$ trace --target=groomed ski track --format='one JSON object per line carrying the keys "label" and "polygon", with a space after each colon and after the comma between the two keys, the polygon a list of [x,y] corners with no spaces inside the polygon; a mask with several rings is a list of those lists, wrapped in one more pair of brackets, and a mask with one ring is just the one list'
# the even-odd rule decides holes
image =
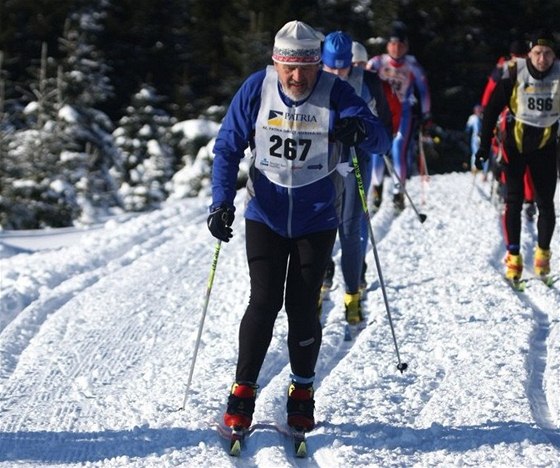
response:
{"label": "groomed ski track", "polygon": [[[2,258],[2,309],[0,339],[0,466],[36,467],[45,466],[153,467],[160,466],[422,466],[462,464],[484,466],[522,465],[559,466],[560,382],[559,289],[537,284],[518,294],[501,281],[503,249],[497,212],[483,195],[488,188],[481,185],[468,200],[472,181],[470,174],[433,175],[420,210],[428,215],[421,225],[410,206],[396,218],[391,206],[388,186],[384,203],[372,221],[400,353],[410,368],[400,374],[371,249],[367,255],[369,290],[366,299],[367,325],[353,342],[344,342],[343,286],[333,290],[323,310],[323,343],[315,381],[317,429],[308,435],[309,458],[297,461],[285,438],[276,431],[255,431],[248,439],[239,461],[228,456],[213,426],[222,413],[235,370],[238,325],[248,299],[248,278],[244,247],[243,192],[238,195],[233,241],[222,245],[186,410],[180,410],[200,320],[215,243],[206,229],[207,199],[191,199],[166,205],[163,209],[118,223],[109,221],[105,227],[84,235],[77,245]],[[283,423],[290,370],[286,345],[287,322],[282,311],[277,320],[274,336],[260,376],[255,422]],[[524,224],[524,249],[529,250],[534,242],[534,227]],[[406,185],[414,201],[421,199],[419,179],[414,178]],[[335,281],[342,285],[338,241],[334,253],[336,264]],[[552,251],[560,253],[557,231]]]}

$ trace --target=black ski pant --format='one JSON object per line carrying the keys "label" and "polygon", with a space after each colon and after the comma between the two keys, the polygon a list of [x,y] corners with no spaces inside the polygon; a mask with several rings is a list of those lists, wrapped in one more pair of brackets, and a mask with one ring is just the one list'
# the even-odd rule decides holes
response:
{"label": "black ski pant", "polygon": [[288,320],[288,348],[292,373],[303,378],[313,379],[322,337],[320,320],[318,314],[318,301],[325,270],[330,258],[336,235],[336,229],[314,233],[291,239],[278,235],[264,224],[246,219],[246,247],[250,278],[250,299],[239,329],[239,352],[236,375],[236,380],[256,383],[272,337],[275,320],[284,302]]}
{"label": "black ski pant", "polygon": [[557,181],[556,145],[548,145],[543,148],[532,152],[520,153],[512,141],[505,145],[507,162],[504,166],[506,189],[504,223],[506,247],[511,253],[518,254],[520,250],[521,216],[524,197],[524,183],[523,179],[526,167],[528,166],[533,180],[535,195],[535,200],[539,211],[537,224],[538,236],[538,246],[543,249],[549,249],[556,222],[554,202],[554,197]]}

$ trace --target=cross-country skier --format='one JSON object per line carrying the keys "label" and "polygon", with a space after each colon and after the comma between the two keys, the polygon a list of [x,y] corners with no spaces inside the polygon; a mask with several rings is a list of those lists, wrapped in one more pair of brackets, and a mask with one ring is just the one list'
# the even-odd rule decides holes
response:
{"label": "cross-country skier", "polygon": [[[475,163],[476,155],[480,145],[480,135],[482,119],[482,107],[480,104],[476,104],[473,108],[473,112],[467,120],[465,130],[469,138],[471,151],[471,170],[476,172],[476,167]],[[489,161],[487,161],[484,166],[483,171],[484,176],[487,176]]]}
{"label": "cross-country skier", "polygon": [[504,168],[506,191],[506,206],[504,215],[505,241],[507,250],[505,278],[515,282],[520,280],[524,268],[520,247],[521,215],[524,193],[523,176],[528,165],[534,182],[535,198],[539,211],[537,224],[538,240],[534,256],[534,270],[537,276],[545,277],[550,274],[550,245],[555,225],[554,195],[556,187],[557,162],[556,157],[558,122],[560,115],[560,63],[556,58],[554,50],[554,39],[550,31],[541,31],[532,35],[527,59],[518,58],[511,61],[491,96],[484,113],[480,148],[477,154],[478,168],[488,159],[491,140],[498,116],[507,106],[503,138]]}
{"label": "cross-country skier", "polygon": [[[368,219],[366,218],[355,174],[350,172],[344,179],[344,195],[342,209],[342,220],[338,231],[341,251],[341,268],[345,283],[344,303],[346,320],[351,324],[355,324],[363,320],[361,301],[363,282],[365,282],[365,257],[368,240]],[[392,135],[392,125],[391,114],[385,96],[383,84],[376,73],[352,66],[353,48],[351,36],[341,31],[335,31],[326,36],[323,46],[322,58],[323,70],[336,75],[351,84],[357,94],[363,98],[373,113],[381,119],[385,126],[388,138]],[[371,154],[359,149],[359,168],[364,192],[368,189],[371,179]],[[349,149],[346,145],[344,151],[346,159],[350,160]],[[332,275],[334,271],[334,264],[326,270]]]}
{"label": "cross-country skier", "polygon": [[367,66],[368,58],[368,54],[366,49],[364,45],[356,41],[352,41],[352,66],[356,67],[360,67],[365,69]]}
{"label": "cross-country skier", "polygon": [[244,82],[233,98],[214,145],[215,156],[212,175],[212,198],[208,226],[214,237],[225,242],[231,238],[239,164],[248,145],[253,152],[245,205],[245,240],[250,279],[250,299],[239,328],[239,349],[236,372],[224,417],[225,425],[236,428],[248,428],[252,421],[260,371],[272,337],[275,320],[284,305],[288,320],[288,348],[292,374],[287,396],[287,421],[290,426],[309,431],[315,426],[313,384],[321,340],[321,326],[317,312],[317,305],[325,269],[330,258],[339,223],[343,189],[343,176],[336,170],[341,158],[341,145],[356,145],[366,153],[388,151],[390,144],[385,128],[349,84],[320,69],[322,35],[303,22],[291,20],[276,33],[272,56],[274,65],[253,74]]}
{"label": "cross-country skier", "polygon": [[[431,101],[425,73],[416,59],[412,56],[407,54],[409,47],[407,29],[403,22],[395,21],[387,45],[387,53],[376,56],[369,60],[367,67],[368,69],[377,71],[381,79],[389,83],[398,97],[400,108],[398,114],[393,116],[399,122],[393,139],[391,155],[394,169],[403,185],[407,178],[407,156],[412,134],[412,109],[415,87],[419,95],[422,118],[423,124],[431,121]],[[373,178],[373,204],[379,206],[382,196],[382,186],[385,167],[382,154],[374,157]],[[393,189],[393,203],[398,212],[404,209],[404,190],[395,179]]]}
{"label": "cross-country skier", "polygon": [[[517,58],[525,58],[527,55],[527,45],[525,40],[519,38],[514,40],[510,43],[509,54],[499,58],[495,66],[489,76],[481,99],[482,111],[486,107],[495,88],[497,83],[502,77],[507,68],[510,61]],[[502,115],[498,119],[498,120],[491,146],[491,152],[489,160],[484,166],[483,172],[486,174],[488,165],[492,166],[495,179],[503,186],[504,182],[504,176],[502,172],[501,149],[501,143],[500,139],[505,122]],[[527,166],[524,178],[524,194],[525,212],[528,220],[532,221],[536,213],[533,184],[529,168]]]}

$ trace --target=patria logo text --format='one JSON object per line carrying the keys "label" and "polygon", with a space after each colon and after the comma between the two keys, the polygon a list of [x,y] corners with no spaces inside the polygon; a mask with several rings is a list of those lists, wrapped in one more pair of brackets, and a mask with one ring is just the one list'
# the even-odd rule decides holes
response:
{"label": "patria logo text", "polygon": [[312,122],[316,123],[317,121],[316,117],[314,115],[304,114],[291,114],[285,111],[284,115],[284,119],[288,121],[303,122]]}

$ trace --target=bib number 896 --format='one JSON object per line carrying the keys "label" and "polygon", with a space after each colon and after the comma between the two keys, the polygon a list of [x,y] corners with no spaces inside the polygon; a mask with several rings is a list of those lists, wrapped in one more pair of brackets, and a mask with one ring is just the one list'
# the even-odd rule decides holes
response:
{"label": "bib number 896", "polygon": [[528,107],[530,110],[547,111],[552,110],[553,104],[553,98],[534,98],[530,97],[528,100]]}

